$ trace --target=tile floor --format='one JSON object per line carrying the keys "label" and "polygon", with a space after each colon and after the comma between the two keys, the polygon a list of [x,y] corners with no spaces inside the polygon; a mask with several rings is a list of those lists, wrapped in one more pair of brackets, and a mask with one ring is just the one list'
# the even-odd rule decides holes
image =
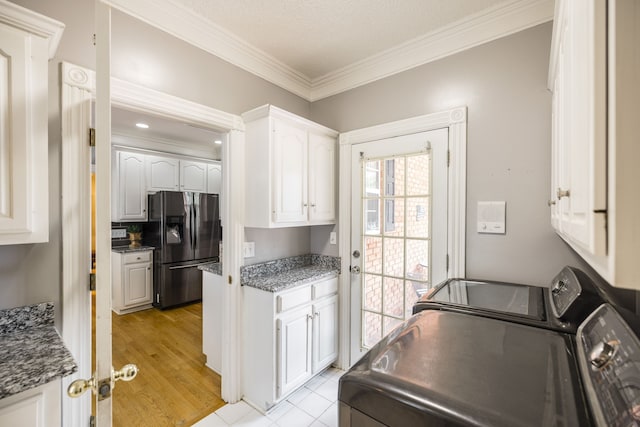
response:
{"label": "tile floor", "polygon": [[296,391],[270,411],[267,415],[263,415],[244,401],[233,404],[228,404],[197,423],[193,427],[226,427],[230,426],[255,427],[337,427],[338,423],[337,403],[338,387],[338,379],[345,372],[334,368],[330,368],[311,380],[303,387]]}

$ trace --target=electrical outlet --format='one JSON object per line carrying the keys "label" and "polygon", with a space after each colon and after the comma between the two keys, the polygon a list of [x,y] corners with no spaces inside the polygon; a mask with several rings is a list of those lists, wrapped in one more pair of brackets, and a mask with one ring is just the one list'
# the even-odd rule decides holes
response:
{"label": "electrical outlet", "polygon": [[246,258],[255,257],[255,242],[244,242],[243,249],[244,258]]}
{"label": "electrical outlet", "polygon": [[329,243],[335,245],[337,243],[337,239],[336,232],[331,232],[330,235],[330,239]]}
{"label": "electrical outlet", "polygon": [[117,238],[126,238],[127,236],[126,229],[124,228],[116,228],[111,230],[111,237],[112,239]]}

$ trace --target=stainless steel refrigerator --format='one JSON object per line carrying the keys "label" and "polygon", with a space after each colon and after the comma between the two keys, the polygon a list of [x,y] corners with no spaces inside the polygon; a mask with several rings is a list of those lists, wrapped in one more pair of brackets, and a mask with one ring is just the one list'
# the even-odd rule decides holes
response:
{"label": "stainless steel refrigerator", "polygon": [[202,271],[198,269],[199,265],[218,260],[221,235],[218,195],[201,193],[163,191],[149,195],[149,222],[146,228],[149,238],[149,243],[155,247],[154,256],[154,305],[162,309],[200,300],[202,296]]}

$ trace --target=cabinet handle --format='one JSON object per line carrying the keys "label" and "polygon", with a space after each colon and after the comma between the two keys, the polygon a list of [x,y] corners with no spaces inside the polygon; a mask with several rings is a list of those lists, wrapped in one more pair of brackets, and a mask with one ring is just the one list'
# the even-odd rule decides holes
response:
{"label": "cabinet handle", "polygon": [[570,197],[570,191],[569,189],[565,190],[563,190],[560,188],[558,188],[557,193],[557,200],[561,200],[561,198],[566,197]]}

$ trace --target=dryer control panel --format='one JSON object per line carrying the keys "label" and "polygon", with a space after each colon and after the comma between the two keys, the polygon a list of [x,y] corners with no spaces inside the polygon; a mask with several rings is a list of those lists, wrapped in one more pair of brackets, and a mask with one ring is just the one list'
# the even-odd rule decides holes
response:
{"label": "dryer control panel", "polygon": [[598,426],[640,426],[640,341],[638,337],[616,310],[610,304],[603,304],[590,315],[578,329],[577,342],[580,370],[586,389],[588,402]]}

